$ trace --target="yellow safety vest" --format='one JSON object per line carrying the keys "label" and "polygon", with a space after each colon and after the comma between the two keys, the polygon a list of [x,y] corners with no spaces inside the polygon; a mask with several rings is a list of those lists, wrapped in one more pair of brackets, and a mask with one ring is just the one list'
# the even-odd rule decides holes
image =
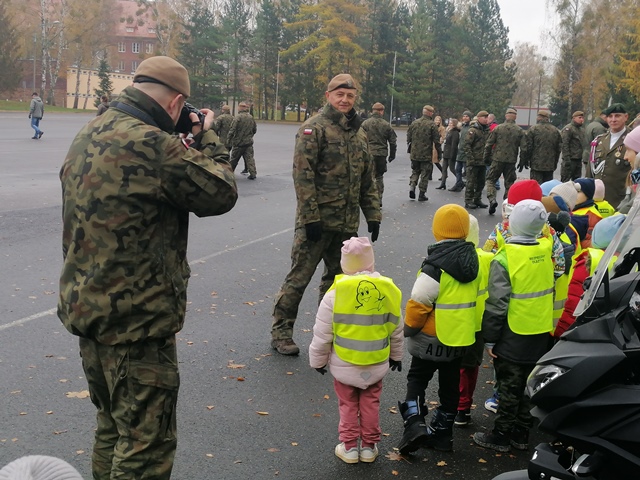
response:
{"label": "yellow safety vest", "polygon": [[460,347],[472,345],[475,341],[476,323],[476,309],[479,287],[480,273],[473,281],[466,283],[461,283],[444,271],[441,272],[438,297],[435,308],[436,333],[439,341],[447,346]]}
{"label": "yellow safety vest", "polygon": [[489,297],[488,288],[490,265],[491,260],[494,256],[494,254],[485,251],[477,247],[476,252],[478,253],[479,267],[479,284],[478,295],[476,303],[476,332],[481,331],[482,325],[482,318],[485,310],[486,300]]}
{"label": "yellow safety vest", "polygon": [[401,314],[402,293],[389,277],[374,277],[363,275],[338,275],[330,289],[335,289],[335,300],[333,316],[334,351],[341,360],[357,365],[370,365],[382,362],[389,358],[390,348],[390,336],[398,325]]}
{"label": "yellow safety vest", "polygon": [[[589,276],[593,276],[598,265],[600,261],[604,254],[604,250],[595,248],[588,248],[588,253],[590,257]],[[618,257],[615,254],[610,260],[608,268],[610,272]]]}
{"label": "yellow safety vest", "polygon": [[579,209],[572,212],[575,215],[587,215],[589,211],[598,217],[602,218],[602,215],[597,206],[595,204],[588,207],[584,207]]}
{"label": "yellow safety vest", "polygon": [[543,242],[536,245],[505,244],[504,248],[506,261],[512,289],[508,309],[508,321],[510,329],[516,334],[525,335],[531,335],[551,332],[553,328],[553,309],[554,273],[551,253],[550,242]]}
{"label": "yellow safety vest", "polygon": [[605,200],[601,200],[603,201],[595,202],[595,204],[598,210],[602,217],[602,218],[606,218],[616,213],[616,211],[614,207],[608,202]]}

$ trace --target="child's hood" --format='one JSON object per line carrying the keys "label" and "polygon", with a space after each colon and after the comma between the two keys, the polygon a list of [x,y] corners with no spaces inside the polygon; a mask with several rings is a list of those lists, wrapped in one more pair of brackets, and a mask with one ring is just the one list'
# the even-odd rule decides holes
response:
{"label": "child's hood", "polygon": [[461,240],[455,240],[453,241],[443,241],[429,246],[428,251],[428,256],[424,262],[444,271],[461,283],[467,283],[472,281],[478,276],[479,268],[478,255],[472,243]]}

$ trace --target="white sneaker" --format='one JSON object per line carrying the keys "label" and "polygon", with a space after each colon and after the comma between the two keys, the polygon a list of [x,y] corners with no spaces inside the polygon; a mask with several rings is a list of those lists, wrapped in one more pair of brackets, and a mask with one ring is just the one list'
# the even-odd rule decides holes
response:
{"label": "white sneaker", "polygon": [[359,458],[361,462],[369,463],[374,462],[379,454],[376,444],[372,447],[374,448],[364,447],[360,449]]}
{"label": "white sneaker", "polygon": [[348,450],[346,448],[344,443],[341,443],[335,447],[335,455],[346,463],[352,464],[354,463],[358,463],[359,457],[358,448],[354,447]]}

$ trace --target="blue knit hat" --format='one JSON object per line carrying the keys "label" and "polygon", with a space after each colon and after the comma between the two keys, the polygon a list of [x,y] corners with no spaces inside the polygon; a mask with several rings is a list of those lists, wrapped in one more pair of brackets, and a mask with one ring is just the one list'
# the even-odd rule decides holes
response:
{"label": "blue knit hat", "polygon": [[592,200],[594,196],[595,192],[595,183],[594,179],[590,178],[579,178],[575,180],[576,185],[579,185],[579,189],[588,199]]}
{"label": "blue knit hat", "polygon": [[561,184],[561,183],[558,179],[553,179],[548,181],[541,184],[541,188],[542,190],[543,196],[549,196],[551,189],[552,189],[556,186]]}
{"label": "blue knit hat", "polygon": [[601,220],[596,224],[592,232],[592,236],[591,243],[594,248],[605,249],[609,244],[625,220],[627,215],[621,214],[617,214]]}

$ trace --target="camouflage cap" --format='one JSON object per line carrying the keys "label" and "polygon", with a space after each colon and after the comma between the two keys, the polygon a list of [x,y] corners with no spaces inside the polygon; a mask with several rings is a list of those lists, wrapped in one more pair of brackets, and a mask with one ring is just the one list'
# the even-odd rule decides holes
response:
{"label": "camouflage cap", "polygon": [[221,109],[224,112],[225,111],[229,112],[230,110],[230,106],[226,104],[222,106]]}
{"label": "camouflage cap", "polygon": [[614,113],[621,113],[623,114],[628,113],[622,103],[614,103],[602,112],[607,116]]}
{"label": "camouflage cap", "polygon": [[372,110],[384,110],[385,108],[383,104],[379,102],[377,102],[372,106]]}
{"label": "camouflage cap", "polygon": [[164,56],[155,56],[142,61],[135,72],[133,81],[136,83],[156,83],[164,85],[176,91],[186,97],[190,96],[190,84],[188,72],[182,65],[172,58]]}
{"label": "camouflage cap", "polygon": [[584,112],[582,111],[576,111],[572,114],[572,118],[574,118],[580,116],[584,116]]}
{"label": "camouflage cap", "polygon": [[512,114],[517,115],[517,110],[514,108],[509,108],[506,110],[506,114]]}
{"label": "camouflage cap", "polygon": [[426,110],[431,112],[432,114],[435,110],[434,107],[430,105],[425,105],[423,108],[423,110]]}
{"label": "camouflage cap", "polygon": [[488,117],[489,115],[489,113],[487,111],[483,110],[477,113],[476,117]]}
{"label": "camouflage cap", "polygon": [[547,110],[539,110],[537,114],[537,115],[542,117],[549,118],[550,116],[550,112]]}
{"label": "camouflage cap", "polygon": [[356,84],[353,78],[350,74],[342,73],[344,74],[339,74],[334,77],[329,83],[327,89],[328,92],[331,92],[335,90],[340,88],[351,89],[357,89]]}

